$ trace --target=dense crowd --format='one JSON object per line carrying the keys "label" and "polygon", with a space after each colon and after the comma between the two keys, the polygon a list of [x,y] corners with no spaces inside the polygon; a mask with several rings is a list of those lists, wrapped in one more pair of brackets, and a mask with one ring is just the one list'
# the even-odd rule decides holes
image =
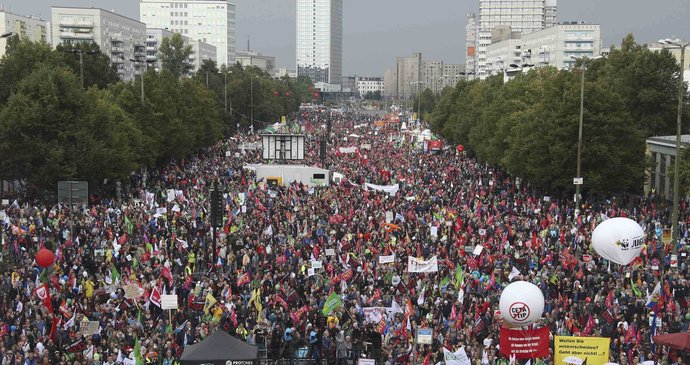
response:
{"label": "dense crowd", "polygon": [[[450,147],[433,154],[422,150],[415,136],[395,123],[376,129],[371,116],[348,112],[310,111],[296,118],[309,137],[305,165],[326,166],[345,177],[338,183],[316,188],[300,184],[277,187],[255,179],[250,164],[261,162],[260,151],[245,148],[257,138],[237,135],[182,161],[173,161],[158,170],[134,174],[119,196],[94,196],[90,205],[73,210],[66,206],[17,199],[4,206],[0,299],[0,364],[112,364],[128,362],[140,353],[145,363],[175,365],[187,345],[201,341],[218,328],[260,347],[267,359],[306,357],[322,364],[352,364],[362,355],[384,364],[441,363],[444,347],[452,351],[463,347],[473,364],[508,364],[499,351],[500,315],[496,313],[501,289],[514,279],[536,283],[545,295],[545,314],[534,326],[549,327],[551,335],[611,337],[610,360],[620,364],[639,364],[646,360],[666,364],[682,363],[682,354],[651,343],[649,320],[655,313],[663,325],[655,327],[656,334],[687,331],[690,318],[688,311],[687,204],[682,203],[678,268],[669,268],[671,245],[662,243],[662,227],[670,226],[669,214],[650,198],[615,198],[584,204],[578,212],[567,197],[546,196],[529,185]],[[634,219],[646,230],[646,244],[639,258],[625,268],[605,261],[590,249],[591,232],[600,221],[617,215]],[[217,248],[213,250],[208,189],[216,181],[224,192],[225,216],[216,234]],[[406,272],[408,256],[439,259],[439,271],[420,274]],[[41,247],[56,252],[55,264],[42,270],[34,257]],[[664,273],[663,298],[653,309],[647,305],[648,297]],[[432,345],[415,345],[415,332],[421,327],[434,329]],[[160,296],[177,294],[178,310],[161,310]],[[365,183],[389,186],[399,183],[399,191],[390,193],[367,189]],[[342,302],[324,316],[324,302],[335,292]],[[322,161],[317,145],[329,130],[327,157]],[[551,357],[530,360],[532,364],[554,363]],[[50,297],[41,300],[36,289],[47,288]],[[381,316],[366,307],[388,307]],[[380,263],[380,257],[394,255],[393,263]],[[358,147],[354,153],[343,153],[340,147]],[[479,255],[472,253],[477,245],[485,247]],[[320,261],[322,267],[311,270],[313,261]]]}

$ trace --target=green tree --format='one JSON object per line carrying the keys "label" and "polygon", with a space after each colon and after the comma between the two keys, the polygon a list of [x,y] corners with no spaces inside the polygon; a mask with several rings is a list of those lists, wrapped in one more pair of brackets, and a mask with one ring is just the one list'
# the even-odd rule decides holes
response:
{"label": "green tree", "polygon": [[21,40],[15,35],[9,39],[5,54],[0,62],[0,104],[6,102],[12,92],[16,91],[19,84],[23,79],[33,72],[42,64],[46,63],[53,66],[60,65],[60,56],[53,52],[49,44]]}
{"label": "green tree", "polygon": [[176,33],[171,37],[163,37],[159,51],[163,69],[168,70],[176,79],[187,73],[191,67],[189,63],[189,58],[193,53],[192,45],[185,45],[181,34]]}
{"label": "green tree", "polygon": [[120,81],[115,67],[108,56],[102,53],[100,48],[96,43],[92,42],[91,43],[59,44],[55,50],[59,55],[61,63],[70,67],[77,76],[80,76],[81,71],[80,58],[80,53],[83,61],[84,83],[85,88],[95,85],[102,90],[109,85]]}

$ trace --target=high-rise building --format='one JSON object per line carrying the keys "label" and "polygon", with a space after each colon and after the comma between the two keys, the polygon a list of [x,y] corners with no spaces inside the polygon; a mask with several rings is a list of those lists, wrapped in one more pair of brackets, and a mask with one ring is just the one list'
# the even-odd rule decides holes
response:
{"label": "high-rise building", "polygon": [[422,89],[430,89],[435,94],[440,94],[445,87],[454,87],[460,80],[465,78],[465,65],[461,64],[447,64],[442,61],[425,61],[423,67],[422,82],[423,80]]}
{"label": "high-rise building", "polygon": [[413,53],[412,57],[397,57],[393,68],[385,71],[384,79],[385,96],[397,99],[405,99],[410,98],[418,93],[424,87],[422,79],[423,68],[422,53]]}
{"label": "high-rise building", "polygon": [[[50,40],[47,36],[47,23],[42,18],[31,16],[22,16],[0,9],[0,34],[11,32],[17,35],[20,39],[24,39],[35,42],[50,42]],[[0,59],[5,53],[7,38],[0,38]]]}
{"label": "high-rise building", "polygon": [[131,81],[142,66],[144,62],[135,62],[131,60],[142,61],[146,58],[145,49],[146,25],[138,21],[109,11],[97,8],[52,7],[52,39],[53,46],[63,43],[75,44],[84,42],[89,43],[93,42],[97,44],[103,53],[108,56],[115,67],[120,78],[125,81]]}
{"label": "high-rise building", "polygon": [[[468,55],[468,66],[473,65],[477,74],[480,78],[485,78],[488,74],[486,70],[486,47],[491,44],[491,32],[495,27],[507,26],[513,31],[526,34],[556,25],[557,0],[479,0],[479,17],[476,35],[471,41],[468,33],[467,49],[469,50],[473,42],[476,47],[476,56],[471,62]],[[468,17],[468,28],[471,21],[477,21],[474,17]]]}
{"label": "high-rise building", "polygon": [[182,34],[190,39],[210,44],[216,47],[216,62],[219,67],[224,64],[228,65],[233,64],[235,59],[236,39],[235,6],[235,0],[141,0],[140,7],[140,20],[150,28],[168,29],[173,32]]}
{"label": "high-rise building", "polygon": [[477,53],[478,31],[478,23],[477,18],[475,13],[471,13],[467,15],[466,38],[466,70],[468,78],[472,78],[476,75],[477,69]]}
{"label": "high-rise building", "polygon": [[342,72],[342,30],[343,0],[297,0],[296,23],[296,61],[298,76],[309,76],[316,87],[325,90],[338,89],[332,85],[340,85]]}

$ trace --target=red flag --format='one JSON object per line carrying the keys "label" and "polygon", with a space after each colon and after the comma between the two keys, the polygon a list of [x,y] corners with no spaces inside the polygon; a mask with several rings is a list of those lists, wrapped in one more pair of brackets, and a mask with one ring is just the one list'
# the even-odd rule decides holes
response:
{"label": "red flag", "polygon": [[59,307],[59,312],[68,320],[72,317],[72,313],[69,309],[65,300],[63,300]]}
{"label": "red flag", "polygon": [[49,337],[52,341],[55,341],[55,335],[59,326],[62,321],[62,319],[58,316],[54,316],[52,319],[52,324]]}
{"label": "red flag", "polygon": [[161,306],[161,294],[160,289],[156,285],[151,291],[150,297],[149,298],[150,302],[160,308]]}
{"label": "red flag", "polygon": [[629,344],[634,337],[636,339],[637,336],[635,332],[634,324],[632,322],[629,326],[625,336],[625,342]]}
{"label": "red flag", "polygon": [[51,299],[50,298],[50,293],[47,284],[43,284],[37,287],[36,286],[35,292],[40,299],[42,300],[44,305],[48,311],[52,314],[54,312]]}
{"label": "red flag", "polygon": [[428,353],[425,358],[422,365],[429,365],[430,363],[430,361],[431,353]]}
{"label": "red flag", "polygon": [[244,285],[250,282],[251,280],[249,273],[245,273],[243,274],[237,278],[237,286],[239,287]]}
{"label": "red flag", "polygon": [[454,305],[453,304],[449,320],[456,320],[457,318],[456,306]]}
{"label": "red flag", "polygon": [[161,270],[161,276],[166,279],[169,283],[172,283],[173,281],[173,277],[170,268],[164,266]]}

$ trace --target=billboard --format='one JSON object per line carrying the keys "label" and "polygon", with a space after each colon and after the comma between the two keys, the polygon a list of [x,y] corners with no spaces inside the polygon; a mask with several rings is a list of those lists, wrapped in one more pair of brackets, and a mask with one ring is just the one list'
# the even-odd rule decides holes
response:
{"label": "billboard", "polygon": [[305,140],[304,135],[290,134],[263,134],[262,137],[263,159],[268,160],[303,160],[304,156]]}

